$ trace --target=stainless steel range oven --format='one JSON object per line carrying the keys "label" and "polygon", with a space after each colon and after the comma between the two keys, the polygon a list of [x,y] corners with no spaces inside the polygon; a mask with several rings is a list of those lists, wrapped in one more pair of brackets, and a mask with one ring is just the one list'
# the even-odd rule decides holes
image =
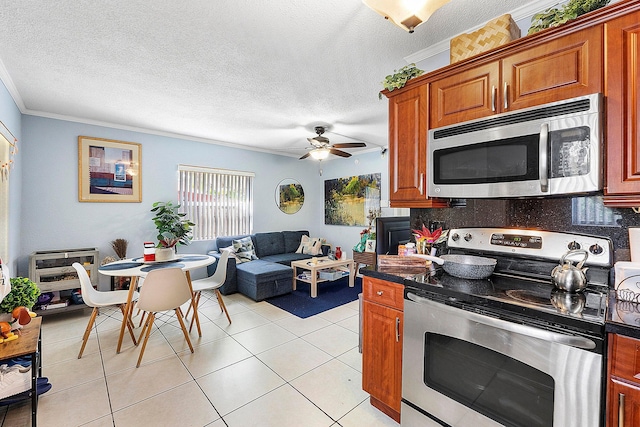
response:
{"label": "stainless steel range oven", "polygon": [[[603,425],[604,375],[604,323],[612,258],[611,240],[591,236],[533,230],[497,229],[451,229],[448,244],[450,252],[480,255],[497,259],[496,269],[490,279],[478,280],[458,279],[436,270],[405,283],[402,408],[401,426],[518,426],[595,427]],[[551,271],[565,252],[579,247],[588,251],[587,289],[582,293],[570,294],[554,289],[550,277]]]}

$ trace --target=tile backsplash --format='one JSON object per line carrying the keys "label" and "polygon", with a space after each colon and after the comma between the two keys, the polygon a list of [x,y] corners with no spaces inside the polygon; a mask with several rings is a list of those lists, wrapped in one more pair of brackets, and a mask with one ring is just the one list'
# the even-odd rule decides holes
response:
{"label": "tile backsplash", "polygon": [[[640,214],[636,214],[630,209],[619,209],[603,208],[600,196],[581,197],[581,202],[574,205],[573,198],[517,199],[502,200],[490,199],[468,199],[459,203],[463,206],[435,209],[411,209],[411,226],[414,228],[436,222],[444,223],[446,228],[475,227],[509,227],[541,229],[555,231],[564,231],[608,237],[612,240],[616,252],[615,260],[627,260],[629,251],[628,226],[640,226]],[[574,220],[586,220],[598,224],[607,220],[614,226],[592,225],[575,225]],[[590,206],[587,213],[585,206]]]}

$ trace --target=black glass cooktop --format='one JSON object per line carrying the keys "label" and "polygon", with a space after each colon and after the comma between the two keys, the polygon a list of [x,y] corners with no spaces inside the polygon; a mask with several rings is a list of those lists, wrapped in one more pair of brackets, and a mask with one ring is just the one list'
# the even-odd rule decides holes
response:
{"label": "black glass cooktop", "polygon": [[406,292],[414,292],[420,295],[443,303],[478,312],[484,311],[488,314],[506,318],[524,324],[538,324],[571,329],[581,332],[601,334],[604,326],[608,291],[606,287],[592,286],[579,293],[570,293],[556,289],[550,281],[513,277],[498,272],[487,279],[479,280],[462,279],[450,276],[439,268],[426,274],[417,275],[405,282]]}

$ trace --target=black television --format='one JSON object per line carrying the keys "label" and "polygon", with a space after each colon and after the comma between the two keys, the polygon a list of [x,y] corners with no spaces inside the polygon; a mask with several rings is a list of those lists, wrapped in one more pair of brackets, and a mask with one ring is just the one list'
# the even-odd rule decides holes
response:
{"label": "black television", "polygon": [[376,253],[384,255],[398,255],[398,245],[407,243],[411,240],[410,216],[404,216],[402,217],[378,217],[376,220]]}

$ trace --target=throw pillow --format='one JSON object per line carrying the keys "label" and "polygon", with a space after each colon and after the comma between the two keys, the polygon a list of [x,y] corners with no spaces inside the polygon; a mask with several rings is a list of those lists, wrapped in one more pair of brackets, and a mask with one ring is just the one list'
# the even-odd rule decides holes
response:
{"label": "throw pillow", "polygon": [[322,255],[322,245],[325,239],[317,238],[310,238],[309,236],[303,235],[301,239],[300,245],[296,251],[296,253],[299,253],[311,255]]}
{"label": "throw pillow", "polygon": [[256,256],[251,237],[246,237],[238,240],[233,240],[233,246],[237,260],[241,263],[251,261],[259,258]]}
{"label": "throw pillow", "polygon": [[235,249],[232,244],[232,246],[230,246],[222,248],[218,248],[218,252],[221,253],[225,252],[223,251],[227,251],[231,254],[229,254],[229,258],[233,258],[237,260],[238,259],[235,252]]}

